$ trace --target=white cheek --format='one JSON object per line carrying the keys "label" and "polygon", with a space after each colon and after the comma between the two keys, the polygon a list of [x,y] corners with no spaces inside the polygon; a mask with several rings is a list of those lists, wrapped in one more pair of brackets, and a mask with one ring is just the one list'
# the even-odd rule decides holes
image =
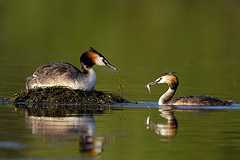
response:
{"label": "white cheek", "polygon": [[161,83],[166,83],[167,82],[165,77],[161,77],[163,78],[158,82]]}
{"label": "white cheek", "polygon": [[101,57],[97,57],[95,60],[95,64],[102,66],[106,66],[105,65],[103,62],[103,58]]}

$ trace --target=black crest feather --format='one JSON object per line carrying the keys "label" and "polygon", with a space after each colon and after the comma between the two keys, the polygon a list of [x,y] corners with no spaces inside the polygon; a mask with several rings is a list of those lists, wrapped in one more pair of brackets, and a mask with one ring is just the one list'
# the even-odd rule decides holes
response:
{"label": "black crest feather", "polygon": [[90,47],[89,51],[93,51],[92,52],[100,54],[99,52],[92,47]]}
{"label": "black crest feather", "polygon": [[89,51],[91,51],[98,54],[100,56],[106,59],[104,56],[92,47],[90,47]]}

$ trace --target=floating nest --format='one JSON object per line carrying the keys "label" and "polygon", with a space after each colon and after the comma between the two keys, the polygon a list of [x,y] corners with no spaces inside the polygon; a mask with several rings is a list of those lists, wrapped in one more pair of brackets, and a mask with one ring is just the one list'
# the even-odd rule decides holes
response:
{"label": "floating nest", "polygon": [[40,88],[32,89],[21,91],[17,93],[8,100],[9,102],[16,103],[48,103],[69,104],[98,104],[117,103],[128,103],[128,101],[122,97],[118,95],[107,92],[92,90],[94,91],[84,91],[76,89],[72,89],[60,87],[48,87],[46,88]]}

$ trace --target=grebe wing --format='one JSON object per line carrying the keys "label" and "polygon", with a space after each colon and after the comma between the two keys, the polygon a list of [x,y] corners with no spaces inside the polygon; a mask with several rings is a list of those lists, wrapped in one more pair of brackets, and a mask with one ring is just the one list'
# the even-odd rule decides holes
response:
{"label": "grebe wing", "polygon": [[38,67],[36,71],[33,74],[34,77],[45,78],[51,78],[60,76],[65,75],[71,76],[76,75],[82,72],[79,69],[72,65],[68,63],[63,61],[58,61],[60,62],[56,62],[48,63],[42,66]]}
{"label": "grebe wing", "polygon": [[174,105],[189,105],[206,106],[211,106],[226,105],[230,105],[233,103],[229,101],[223,101],[219,99],[209,96],[203,95],[192,95],[190,96],[186,96],[180,97],[173,99],[168,103],[170,103]]}

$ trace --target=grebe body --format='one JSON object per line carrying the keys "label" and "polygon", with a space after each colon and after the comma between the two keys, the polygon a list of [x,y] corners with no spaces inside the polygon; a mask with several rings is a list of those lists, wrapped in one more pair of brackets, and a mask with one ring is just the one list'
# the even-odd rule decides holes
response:
{"label": "grebe body", "polygon": [[41,66],[34,72],[32,76],[28,77],[26,80],[26,89],[30,89],[38,87],[40,87],[45,88],[43,87],[61,86],[66,87],[74,89],[80,89],[85,91],[89,91],[94,89],[96,82],[96,74],[92,67],[95,65],[106,66],[114,70],[118,70],[118,69],[109,63],[106,58],[94,49],[90,48],[91,49],[87,51],[82,54],[80,58],[80,64],[82,68],[82,72],[76,67],[66,62],[62,61],[50,63],[44,64],[46,65]]}
{"label": "grebe body", "polygon": [[179,83],[177,76],[172,72],[168,72],[170,73],[165,73],[160,76],[159,78],[152,82],[151,82],[146,86],[149,90],[150,92],[150,86],[162,83],[167,83],[169,87],[167,91],[159,98],[158,104],[161,105],[180,105],[205,106],[219,106],[230,105],[233,103],[230,101],[223,101],[213,97],[205,95],[196,95],[184,96],[173,99],[172,98],[174,95],[178,87]]}

